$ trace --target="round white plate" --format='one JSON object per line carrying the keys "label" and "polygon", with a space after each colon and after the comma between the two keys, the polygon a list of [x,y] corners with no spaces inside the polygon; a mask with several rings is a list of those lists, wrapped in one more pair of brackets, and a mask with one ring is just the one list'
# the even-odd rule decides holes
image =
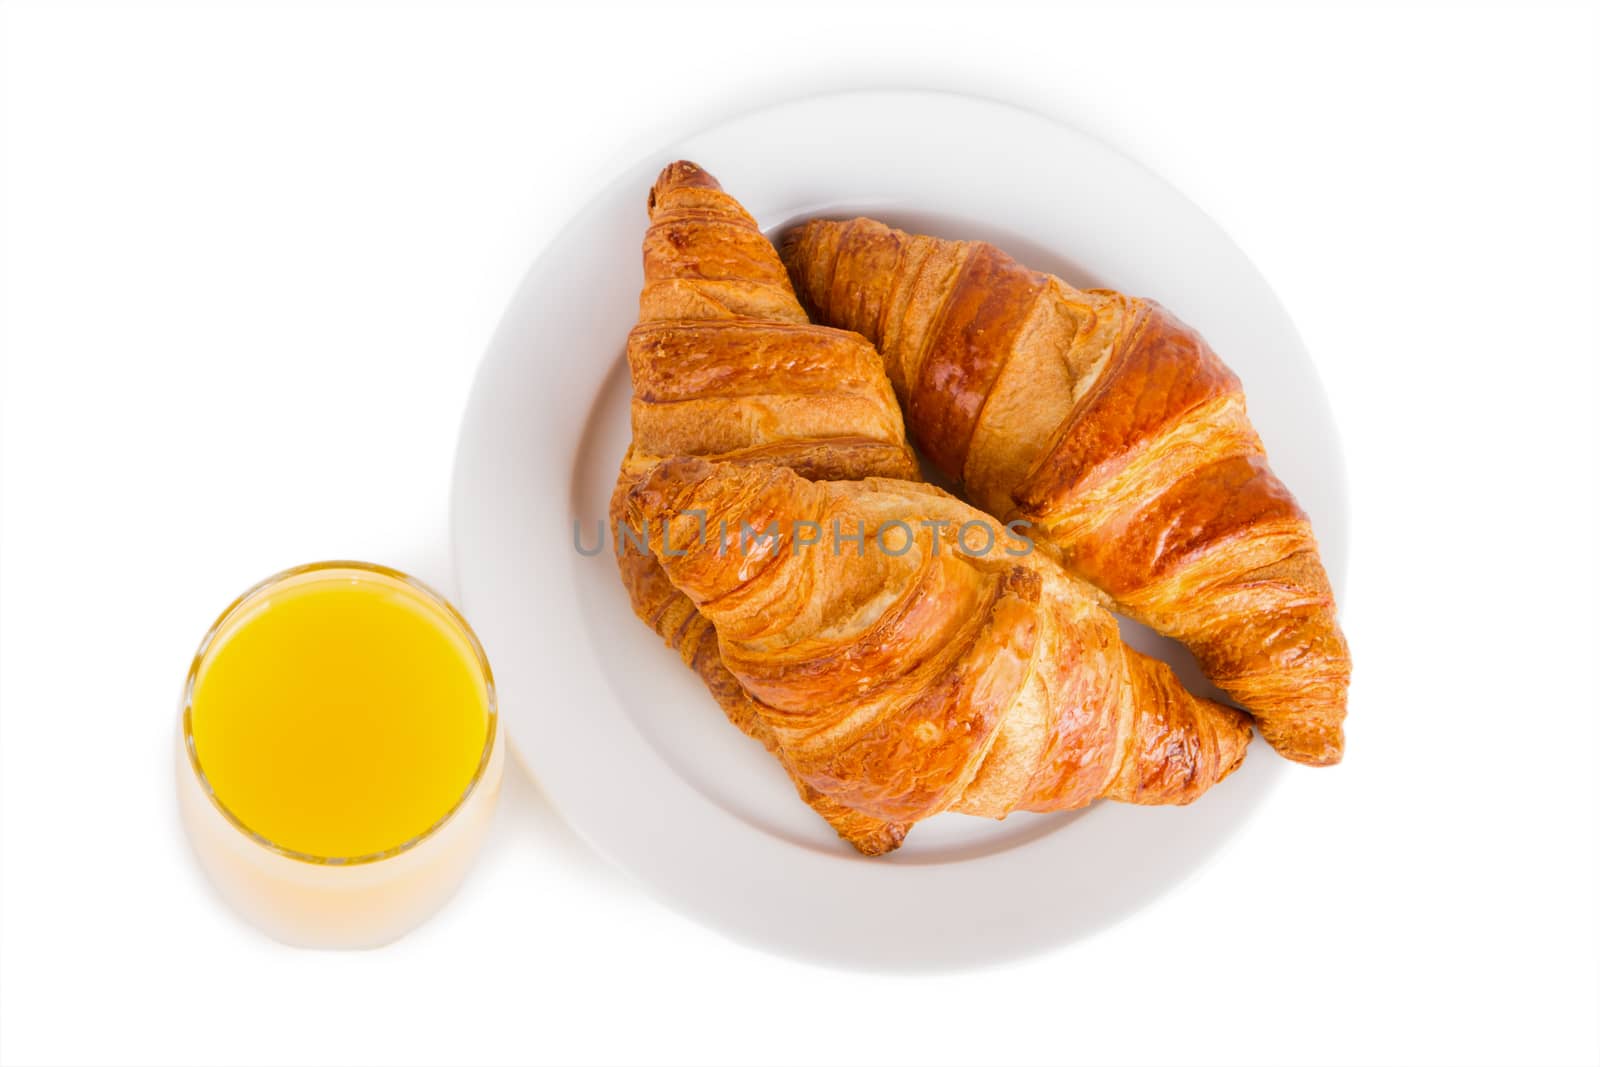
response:
{"label": "round white plate", "polygon": [[[622,174],[563,229],[523,281],[481,366],[462,429],[453,490],[454,555],[462,604],[491,656],[514,749],[577,832],[677,908],[742,941],[817,960],[890,970],[957,966],[1034,952],[1107,926],[1180,883],[1243,824],[1287,766],[1258,739],[1240,771],[1189,808],[1149,808],[1103,803],[1073,814],[1015,815],[1001,823],[947,813],[915,827],[901,851],[873,861],[859,857],[801,802],[777,764],[729,723],[696,678],[631,611],[609,550],[587,557],[575,548],[575,519],[592,548],[629,432],[624,340],[636,317],[647,192],[660,166],[682,157],[701,163],[772,232],[805,216],[864,213],[939,236],[989,238],[1032,267],[1158,299],[1205,335],[1246,383],[1252,415],[1278,472],[1313,518],[1336,589],[1341,585],[1346,539],[1342,470],[1333,422],[1309,357],[1270,289],[1236,246],[1191,203],[1146,170],[1078,132],[1009,106],[942,93],[866,92],[805,99],[745,116],[661,150]],[[1183,650],[1126,624],[1131,641],[1176,663],[1198,685]]]}

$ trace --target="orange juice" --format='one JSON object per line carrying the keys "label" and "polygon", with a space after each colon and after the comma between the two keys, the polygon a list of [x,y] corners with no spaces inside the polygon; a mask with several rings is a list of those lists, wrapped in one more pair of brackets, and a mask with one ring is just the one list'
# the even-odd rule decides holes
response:
{"label": "orange juice", "polygon": [[438,910],[461,883],[490,827],[505,760],[490,667],[467,622],[440,596],[398,571],[364,563],[339,561],[296,567],[265,580],[235,601],[207,634],[189,669],[177,735],[177,792],[180,817],[199,864],[227,902],[266,934],[290,944],[328,948],[366,948],[391,942]]}
{"label": "orange juice", "polygon": [[190,705],[190,725],[196,758],[218,802],[248,830],[283,850],[319,857],[356,858],[396,849],[424,834],[450,812],[466,792],[486,755],[491,695],[477,652],[442,605],[385,576],[333,572],[328,576],[310,575],[272,590],[216,635],[210,654],[195,677]]}

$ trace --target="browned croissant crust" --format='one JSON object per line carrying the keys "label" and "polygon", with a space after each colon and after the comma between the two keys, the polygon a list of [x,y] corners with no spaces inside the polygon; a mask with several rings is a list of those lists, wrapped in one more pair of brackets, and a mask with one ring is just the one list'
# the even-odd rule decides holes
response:
{"label": "browned croissant crust", "polygon": [[1199,336],[1155,303],[1105,290],[1079,291],[1058,278],[1024,268],[991,245],[910,235],[871,220],[813,221],[787,236],[782,252],[801,297],[821,321],[860,332],[878,345],[903,407],[912,439],[977,504],[995,515],[1023,517],[1038,528],[1071,570],[1111,595],[1121,610],[1189,646],[1207,675],[1255,716],[1265,738],[1285,756],[1312,765],[1340,760],[1350,661],[1308,518],[1268,467],[1262,444],[1247,418],[1241,384]]}
{"label": "browned croissant crust", "polygon": [[896,824],[910,824],[947,809],[999,818],[1016,809],[1043,812],[1079,808],[1099,796],[1143,804],[1187,803],[1229,774],[1242,760],[1251,734],[1246,715],[1185,692],[1166,665],[1128,649],[1094,592],[981,513],[927,484],[875,478],[851,482],[811,482],[784,468],[679,457],[661,464],[627,494],[628,512],[671,579],[715,626],[724,665],[753,698],[751,707],[800,781],[852,810]]}
{"label": "browned croissant crust", "polygon": [[[916,478],[916,463],[905,441],[902,418],[875,349],[858,335],[809,324],[774,249],[745,210],[710,175],[692,163],[678,162],[663,169],[650,194],[639,321],[628,338],[627,351],[633,387],[632,444],[624,459],[612,505],[613,532],[627,488],[664,456],[707,455],[738,463],[787,465],[813,478],[859,478],[876,475]],[[669,582],[651,555],[618,537],[618,564],[635,610],[694,668],[733,722],[786,761],[745,692],[723,666],[711,625]],[[860,814],[795,778],[801,796],[857,849],[872,856],[899,846],[906,826]]]}

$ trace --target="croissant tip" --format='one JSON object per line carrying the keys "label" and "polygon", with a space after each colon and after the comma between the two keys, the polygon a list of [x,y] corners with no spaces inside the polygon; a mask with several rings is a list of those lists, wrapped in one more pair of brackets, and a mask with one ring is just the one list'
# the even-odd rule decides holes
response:
{"label": "croissant tip", "polygon": [[1287,752],[1283,753],[1293,761],[1309,766],[1320,767],[1335,766],[1342,762],[1343,754],[1343,747],[1333,747],[1312,754]]}
{"label": "croissant tip", "polygon": [[802,243],[810,233],[822,227],[841,224],[838,220],[832,220],[824,218],[810,218],[788,224],[778,233],[775,242],[781,260],[792,269],[796,264]]}
{"label": "croissant tip", "polygon": [[1242,765],[1254,736],[1250,718],[1247,714],[1226,705],[1212,705],[1220,712],[1225,713],[1216,724],[1218,756],[1216,781],[1220,782],[1228,777]]}
{"label": "croissant tip", "polygon": [[679,160],[666,165],[659,174],[648,195],[647,208],[653,212],[660,197],[671,190],[679,188],[700,188],[718,190],[723,189],[716,178],[696,163],[686,160]]}
{"label": "croissant tip", "polygon": [[1335,766],[1341,762],[1344,754],[1344,737],[1342,723],[1320,729],[1310,728],[1301,722],[1290,732],[1272,730],[1270,725],[1263,724],[1263,737],[1284,757],[1294,762],[1313,767]]}
{"label": "croissant tip", "polygon": [[803,221],[786,226],[778,235],[774,243],[780,259],[792,275],[796,267],[795,258],[806,227],[810,225],[810,221]]}
{"label": "croissant tip", "polygon": [[904,841],[911,824],[886,823],[876,832],[866,836],[846,837],[847,841],[863,856],[873,858],[883,856],[898,849]]}

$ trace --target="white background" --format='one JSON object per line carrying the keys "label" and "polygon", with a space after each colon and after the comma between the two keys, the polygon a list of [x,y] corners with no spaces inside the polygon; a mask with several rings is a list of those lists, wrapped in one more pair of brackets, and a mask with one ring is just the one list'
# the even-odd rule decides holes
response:
{"label": "white background", "polygon": [[[663,2],[634,9],[294,4],[3,8],[3,542],[0,553],[0,1053],[6,1062],[231,1062],[1597,1062],[1596,923],[1596,239],[1597,21],[1593,7],[1011,7],[989,0],[941,11],[931,4],[700,8]],[[242,587],[284,565],[339,555],[381,559],[448,588],[447,485],[458,420],[476,361],[518,279],[557,227],[621,164],[718,118],[810,90],[868,86],[952,87],[1019,103],[1078,126],[1151,166],[1218,219],[1270,279],[1318,361],[1347,449],[1354,545],[1343,615],[1356,660],[1347,762],[1333,771],[1297,771],[1215,861],[1178,890],[1096,937],[1003,969],[906,978],[812,968],[739,947],[667,911],[568,832],[522,771],[512,772],[491,847],[448,911],[396,946],[371,954],[300,953],[270,943],[225,912],[193,867],[175,822],[171,748],[176,692],[194,645],[214,614]]]}

